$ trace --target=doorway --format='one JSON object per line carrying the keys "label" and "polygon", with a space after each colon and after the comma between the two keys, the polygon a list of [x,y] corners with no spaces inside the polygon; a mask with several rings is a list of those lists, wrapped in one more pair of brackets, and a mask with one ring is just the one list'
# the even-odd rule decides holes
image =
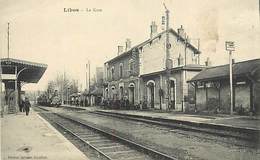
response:
{"label": "doorway", "polygon": [[120,94],[119,92],[120,96],[120,100],[123,100],[124,96],[124,92],[122,91],[124,91],[122,85],[120,88]]}
{"label": "doorway", "polygon": [[176,98],[176,89],[175,80],[170,80],[170,109],[171,109],[175,110]]}
{"label": "doorway", "polygon": [[129,86],[129,101],[131,105],[134,105],[135,99],[135,87],[134,83],[130,83]]}
{"label": "doorway", "polygon": [[155,82],[153,81],[148,81],[147,84],[147,97],[148,103],[152,109],[153,107],[154,109],[155,92]]}

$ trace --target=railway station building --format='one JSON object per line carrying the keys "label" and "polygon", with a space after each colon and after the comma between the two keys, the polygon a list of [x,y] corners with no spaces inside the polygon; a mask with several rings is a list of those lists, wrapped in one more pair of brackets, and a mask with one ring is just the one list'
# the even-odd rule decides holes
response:
{"label": "railway station building", "polygon": [[4,91],[1,92],[1,99],[2,103],[1,106],[2,112],[7,113],[14,113],[19,111],[18,107],[21,103],[21,96],[25,92],[21,90],[23,85],[29,83],[37,83],[43,75],[46,69],[47,69],[47,65],[39,63],[31,62],[23,60],[10,58],[2,58],[1,61],[1,85],[4,84]]}
{"label": "railway station building", "polygon": [[188,85],[186,81],[191,79],[205,67],[200,64],[200,56],[201,52],[195,47],[190,42],[186,37],[184,30],[182,26],[178,29],[178,33],[174,29],[169,29],[170,54],[170,58],[172,62],[168,84],[167,81],[165,65],[166,57],[166,31],[157,32],[157,25],[153,21],[150,27],[150,38],[143,42],[131,48],[131,41],[127,38],[125,49],[123,52],[123,46],[118,46],[118,56],[108,61],[104,65],[104,99],[117,100],[128,99],[130,104],[135,106],[139,105],[142,108],[168,109],[166,103],[168,96],[164,96],[167,91],[167,83],[170,87],[169,102],[172,110],[184,110],[186,106],[186,102],[188,99]]}
{"label": "railway station building", "polygon": [[[229,71],[229,64],[225,65],[217,66],[207,68],[202,71],[191,79],[189,82],[194,88],[194,96],[195,102],[194,106],[189,107],[193,108],[198,111],[208,111],[224,113],[230,113],[231,108],[230,105],[230,94]],[[234,63],[232,68],[233,72],[233,111],[239,114],[250,114],[248,113],[259,114],[260,112],[260,58],[251,60]]]}

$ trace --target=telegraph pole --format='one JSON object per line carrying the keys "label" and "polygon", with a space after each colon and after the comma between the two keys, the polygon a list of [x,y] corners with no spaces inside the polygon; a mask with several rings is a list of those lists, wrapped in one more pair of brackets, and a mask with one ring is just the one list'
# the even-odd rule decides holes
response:
{"label": "telegraph pole", "polygon": [[235,43],[232,41],[226,41],[225,46],[226,44],[226,50],[229,51],[229,62],[230,78],[230,106],[231,104],[230,109],[230,114],[233,115],[233,78],[232,73],[233,75],[232,70],[232,51],[235,51]]}
{"label": "telegraph pole", "polygon": [[166,20],[166,60],[165,64],[166,74],[167,91],[166,94],[167,92],[166,98],[167,96],[166,105],[167,109],[170,109],[170,85],[169,81],[170,73],[170,52],[171,44],[169,42],[169,12],[170,12],[167,8],[165,4],[163,4],[165,8]]}
{"label": "telegraph pole", "polygon": [[88,63],[86,63],[86,89],[87,91],[88,83],[88,79],[87,81],[88,77]]}
{"label": "telegraph pole", "polygon": [[89,94],[90,92],[90,61],[88,59],[88,64],[89,76],[88,75],[89,81],[88,80],[89,83]]}
{"label": "telegraph pole", "polygon": [[9,41],[10,43],[10,38],[9,34],[10,36],[9,29],[9,21],[8,24],[7,37],[8,35],[7,39],[8,37],[7,45],[7,49],[8,49],[7,53],[8,55],[8,60],[9,58],[9,54],[10,46]]}

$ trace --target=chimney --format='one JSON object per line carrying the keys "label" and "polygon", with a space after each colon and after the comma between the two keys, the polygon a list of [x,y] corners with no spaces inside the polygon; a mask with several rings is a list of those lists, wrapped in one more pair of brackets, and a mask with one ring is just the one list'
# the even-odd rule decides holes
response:
{"label": "chimney", "polygon": [[127,51],[131,49],[131,40],[127,38],[125,44],[126,42],[125,51]]}
{"label": "chimney", "polygon": [[186,38],[186,42],[188,43],[192,42],[191,41],[188,35]]}
{"label": "chimney", "polygon": [[161,23],[162,27],[162,30],[165,30],[165,16],[162,16],[162,25]]}
{"label": "chimney", "polygon": [[118,46],[118,51],[117,55],[120,55],[123,51],[123,46]]}
{"label": "chimney", "polygon": [[157,26],[155,22],[156,21],[152,21],[150,28],[151,29],[150,36],[151,40],[156,34],[157,36]]}
{"label": "chimney", "polygon": [[208,56],[206,61],[205,62],[206,67],[207,66],[211,66],[211,62]]}
{"label": "chimney", "polygon": [[235,64],[235,59],[232,59],[232,64]]}
{"label": "chimney", "polygon": [[183,38],[185,38],[185,34],[183,26],[181,25],[180,29],[179,27],[178,30],[178,35]]}

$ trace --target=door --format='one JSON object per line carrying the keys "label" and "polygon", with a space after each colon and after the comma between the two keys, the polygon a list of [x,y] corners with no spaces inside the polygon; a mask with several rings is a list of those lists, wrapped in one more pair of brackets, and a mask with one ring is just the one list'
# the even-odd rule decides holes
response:
{"label": "door", "polygon": [[154,100],[155,96],[154,98],[155,90],[155,88],[154,90],[155,86],[154,83],[150,82],[147,84],[147,95],[148,105],[152,108],[154,108]]}
{"label": "door", "polygon": [[150,90],[151,92],[150,91],[151,95],[151,108],[154,108],[154,87],[153,83],[151,87],[150,85]]}
{"label": "door", "polygon": [[134,105],[134,87],[132,86],[130,87],[129,88],[129,100],[131,105]]}
{"label": "door", "polygon": [[175,82],[172,80],[170,80],[170,105],[171,109],[175,109],[175,94],[176,96],[175,89],[176,91],[175,86]]}

